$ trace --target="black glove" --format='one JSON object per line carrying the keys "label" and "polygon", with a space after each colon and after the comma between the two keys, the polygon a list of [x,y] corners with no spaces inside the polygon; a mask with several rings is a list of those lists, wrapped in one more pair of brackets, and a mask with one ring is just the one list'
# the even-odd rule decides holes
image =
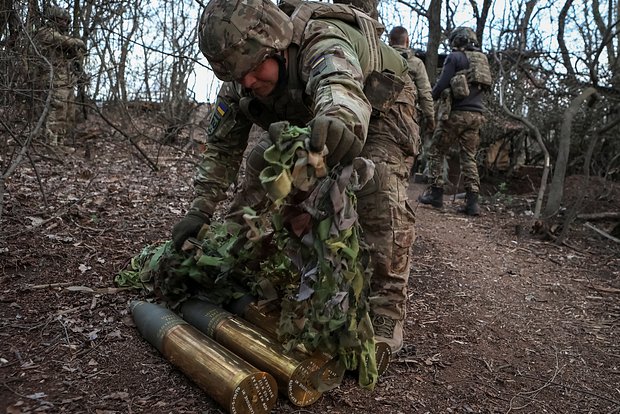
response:
{"label": "black glove", "polygon": [[198,211],[191,211],[186,214],[187,215],[172,228],[172,240],[176,250],[180,252],[184,243],[188,238],[197,236],[204,224],[208,224],[210,220],[208,216]]}
{"label": "black glove", "polygon": [[327,146],[329,152],[326,160],[329,167],[333,166],[339,163],[344,164],[349,163],[360,154],[363,146],[363,142],[347,128],[346,124],[337,118],[326,116],[319,116],[310,121],[309,125],[311,129],[309,142],[311,151],[320,152],[323,148],[323,146]]}

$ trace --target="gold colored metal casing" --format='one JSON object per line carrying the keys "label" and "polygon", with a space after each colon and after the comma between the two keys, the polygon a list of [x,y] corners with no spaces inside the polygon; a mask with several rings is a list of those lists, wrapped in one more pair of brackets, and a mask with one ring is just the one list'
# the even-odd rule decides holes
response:
{"label": "gold colored metal casing", "polygon": [[198,329],[214,339],[224,347],[259,368],[272,374],[276,379],[280,389],[294,405],[301,406],[310,405],[320,398],[321,394],[313,385],[312,378],[321,367],[322,361],[295,350],[286,353],[283,346],[262,330],[216,306],[205,302],[190,300],[182,305],[183,318]]}
{"label": "gold colored metal casing", "polygon": [[391,361],[392,353],[391,349],[388,343],[384,342],[376,342],[375,346],[376,356],[376,362],[378,374],[380,376],[386,372],[389,367]]}
{"label": "gold colored metal casing", "polygon": [[[278,337],[276,331],[279,320],[277,313],[265,311],[255,303],[249,303],[244,310],[243,317],[253,324],[265,330],[274,337]],[[324,356],[322,356],[328,359],[323,360],[325,365],[322,369],[319,380],[322,386],[318,388],[324,392],[337,386],[342,379],[342,370],[338,365],[337,358]],[[392,353],[389,345],[385,342],[376,342],[376,363],[379,376],[383,375],[389,367]],[[315,382],[315,385],[319,384]]]}
{"label": "gold colored metal casing", "polygon": [[257,326],[269,333],[273,338],[277,337],[277,327],[279,323],[279,315],[274,313],[268,313],[259,308],[255,303],[251,303],[244,309],[243,318],[256,326]]}
{"label": "gold colored metal casing", "polygon": [[273,377],[267,373],[259,371],[251,365],[224,348],[219,344],[201,333],[191,326],[185,324],[173,327],[166,335],[163,342],[163,353],[167,359],[192,379],[216,401],[226,408],[231,413],[269,413],[275,405],[277,397],[277,386]]}
{"label": "gold colored metal casing", "polygon": [[154,304],[135,300],[131,305],[132,314],[137,327],[145,339],[154,346],[174,365],[190,378],[217,402],[229,412],[235,414],[269,413],[275,405],[277,398],[277,385],[275,380],[270,374],[260,371],[253,366],[196,329],[169,310]]}

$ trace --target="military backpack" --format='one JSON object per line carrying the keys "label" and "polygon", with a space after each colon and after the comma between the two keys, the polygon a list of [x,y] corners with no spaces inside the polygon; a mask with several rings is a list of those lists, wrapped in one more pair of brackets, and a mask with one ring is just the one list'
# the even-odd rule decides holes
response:
{"label": "military backpack", "polygon": [[469,63],[469,68],[461,70],[454,75],[450,81],[450,86],[452,90],[453,97],[456,99],[463,99],[470,95],[469,85],[478,85],[482,90],[490,88],[492,81],[490,70],[487,57],[482,52],[476,51],[464,51],[464,52]]}

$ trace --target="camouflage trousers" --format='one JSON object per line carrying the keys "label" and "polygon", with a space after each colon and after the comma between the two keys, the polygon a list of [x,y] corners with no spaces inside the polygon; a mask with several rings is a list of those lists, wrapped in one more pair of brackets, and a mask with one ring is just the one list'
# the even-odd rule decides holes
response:
{"label": "camouflage trousers", "polygon": [[415,218],[413,210],[408,203],[407,191],[409,180],[411,157],[416,157],[419,150],[419,127],[415,121],[416,115],[414,96],[403,92],[388,114],[380,118],[373,118],[369,126],[368,136],[361,156],[371,160],[375,163],[375,173],[373,179],[357,193],[359,222],[363,230],[364,241],[370,246],[371,262],[373,269],[371,284],[371,310],[374,314],[386,316],[395,320],[402,320],[406,317],[407,285],[412,262],[411,250],[415,237]]}
{"label": "camouflage trousers", "polygon": [[482,113],[466,111],[452,111],[447,120],[440,120],[434,133],[428,155],[428,164],[431,186],[443,188],[445,181],[442,173],[443,159],[449,152],[450,148],[457,142],[460,150],[460,165],[465,191],[479,193],[480,185],[476,156],[480,142],[479,131],[486,119]]}
{"label": "camouflage trousers", "polygon": [[58,87],[51,93],[53,93],[45,127],[45,134],[49,144],[54,145],[61,144],[67,133],[74,121],[74,108],[72,103],[73,93],[72,88]]}
{"label": "camouflage trousers", "polygon": [[400,162],[395,160],[379,159],[375,155],[372,147],[364,155],[375,162],[375,173],[372,181],[357,194],[359,221],[363,231],[364,241],[370,246],[371,260],[373,271],[371,283],[371,309],[374,314],[387,316],[395,320],[404,320],[406,313],[407,287],[411,264],[411,248],[415,239],[415,215],[407,201],[407,191],[409,171],[404,159]]}

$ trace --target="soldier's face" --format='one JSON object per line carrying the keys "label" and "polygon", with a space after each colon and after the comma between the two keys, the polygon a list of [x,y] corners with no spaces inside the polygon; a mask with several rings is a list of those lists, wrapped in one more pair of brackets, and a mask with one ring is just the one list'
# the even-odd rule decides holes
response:
{"label": "soldier's face", "polygon": [[68,19],[64,18],[58,18],[57,21],[58,26],[61,31],[66,31],[68,28],[70,23]]}
{"label": "soldier's face", "polygon": [[268,58],[253,70],[247,73],[239,82],[246,88],[251,90],[256,97],[267,97],[272,93],[278,83],[279,69],[279,65],[277,60],[273,58]]}

